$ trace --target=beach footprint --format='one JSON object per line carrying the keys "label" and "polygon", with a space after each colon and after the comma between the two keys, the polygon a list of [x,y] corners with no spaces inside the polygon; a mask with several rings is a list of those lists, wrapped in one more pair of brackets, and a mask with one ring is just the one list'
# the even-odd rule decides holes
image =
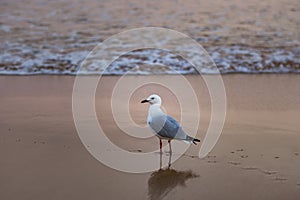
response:
{"label": "beach footprint", "polygon": [[217,161],[215,160],[209,160],[206,162],[211,163],[217,163]]}
{"label": "beach footprint", "polygon": [[266,175],[274,175],[278,173],[278,171],[274,171],[261,169],[257,167],[253,166],[248,166],[244,167],[241,167],[241,169],[246,170],[253,170],[258,171]]}
{"label": "beach footprint", "polygon": [[239,157],[243,158],[247,158],[249,156],[247,155],[242,155]]}
{"label": "beach footprint", "polygon": [[215,155],[208,155],[207,158],[211,160],[206,161],[209,163],[217,163],[217,161],[216,159],[215,161],[216,157]]}
{"label": "beach footprint", "polygon": [[241,163],[237,161],[230,161],[227,163],[234,166],[241,165]]}
{"label": "beach footprint", "polygon": [[276,159],[277,159],[281,158],[278,156],[273,157]]}
{"label": "beach footprint", "polygon": [[289,180],[288,179],[284,177],[275,177],[274,180],[277,181],[281,181],[279,182],[285,181]]}
{"label": "beach footprint", "polygon": [[129,150],[129,152],[137,152],[139,153],[144,152],[140,149],[136,149],[134,150]]}
{"label": "beach footprint", "polygon": [[278,173],[278,171],[275,171],[267,170],[260,169],[258,170],[264,174],[269,175],[273,175]]}
{"label": "beach footprint", "polygon": [[241,169],[246,170],[258,170],[258,168],[253,166],[247,166],[245,167],[241,167]]}
{"label": "beach footprint", "polygon": [[186,154],[183,154],[183,156],[184,156],[192,158],[199,158],[199,156]]}
{"label": "beach footprint", "polygon": [[208,155],[207,158],[216,158],[216,156],[214,155]]}

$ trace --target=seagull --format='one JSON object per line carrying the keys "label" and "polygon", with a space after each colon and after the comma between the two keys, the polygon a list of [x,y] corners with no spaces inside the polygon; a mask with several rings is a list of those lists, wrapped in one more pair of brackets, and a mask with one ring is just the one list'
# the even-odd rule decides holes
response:
{"label": "seagull", "polygon": [[171,142],[172,139],[181,140],[189,143],[198,144],[195,142],[200,142],[200,140],[192,137],[188,135],[185,133],[180,125],[175,119],[168,115],[163,112],[160,107],[161,107],[162,100],[161,100],[160,96],[156,95],[157,94],[153,94],[148,97],[148,98],[141,101],[141,103],[149,103],[150,105],[148,112],[147,123],[149,127],[159,139],[160,147],[160,152],[162,152],[162,140],[168,140],[170,153],[172,153]]}

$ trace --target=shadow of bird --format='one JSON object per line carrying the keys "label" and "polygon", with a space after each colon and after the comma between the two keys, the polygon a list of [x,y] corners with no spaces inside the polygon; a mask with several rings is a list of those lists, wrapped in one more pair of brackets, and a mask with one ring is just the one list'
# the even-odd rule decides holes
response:
{"label": "shadow of bird", "polygon": [[151,200],[160,200],[164,198],[171,190],[178,186],[184,187],[187,185],[185,184],[188,179],[195,178],[199,177],[199,175],[195,174],[190,170],[186,171],[178,171],[174,169],[170,169],[171,165],[169,162],[169,167],[165,169],[161,169],[161,167],[159,170],[152,173],[148,181],[148,195],[150,199]]}

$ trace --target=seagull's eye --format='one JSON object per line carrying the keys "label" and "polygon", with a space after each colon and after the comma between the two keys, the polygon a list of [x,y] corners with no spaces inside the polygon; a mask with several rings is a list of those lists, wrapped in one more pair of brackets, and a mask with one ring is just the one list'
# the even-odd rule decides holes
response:
{"label": "seagull's eye", "polygon": [[154,100],[154,97],[152,97],[151,100]]}

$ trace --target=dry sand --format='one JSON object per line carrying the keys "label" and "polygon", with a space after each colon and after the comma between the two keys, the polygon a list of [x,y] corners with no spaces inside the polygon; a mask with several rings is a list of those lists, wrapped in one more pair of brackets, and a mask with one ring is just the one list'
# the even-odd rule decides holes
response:
{"label": "dry sand", "polygon": [[[209,156],[201,160],[197,158],[200,145],[191,147],[179,160],[172,164],[171,169],[142,174],[127,174],[108,168],[93,158],[83,146],[76,132],[72,116],[72,91],[74,76],[0,76],[0,159],[0,199],[100,199],[256,199],[300,199],[300,125],[299,121],[300,105],[299,75],[285,74],[287,75],[223,75],[228,100],[227,115],[224,129],[219,141]],[[96,98],[96,109],[101,124],[108,133],[109,138],[124,149],[145,152],[158,148],[158,142],[156,138],[141,140],[124,135],[113,122],[110,113],[110,100],[113,87],[119,77],[107,75],[98,87]],[[185,76],[199,93],[201,114],[201,126],[197,136],[203,139],[208,124],[210,104],[209,96],[202,80],[195,76]],[[133,120],[140,125],[145,125],[147,106],[138,104],[135,108],[133,106],[145,95],[149,94],[150,89],[158,93],[167,89],[149,85],[141,88],[134,93],[130,101],[130,110]],[[180,115],[176,100],[166,103],[173,95],[168,91],[164,103],[164,108],[178,119]],[[158,78],[168,78],[176,83],[177,76],[162,76]],[[145,76],[130,76],[125,79],[143,79]],[[164,153],[163,158],[168,159],[168,155]]]}

